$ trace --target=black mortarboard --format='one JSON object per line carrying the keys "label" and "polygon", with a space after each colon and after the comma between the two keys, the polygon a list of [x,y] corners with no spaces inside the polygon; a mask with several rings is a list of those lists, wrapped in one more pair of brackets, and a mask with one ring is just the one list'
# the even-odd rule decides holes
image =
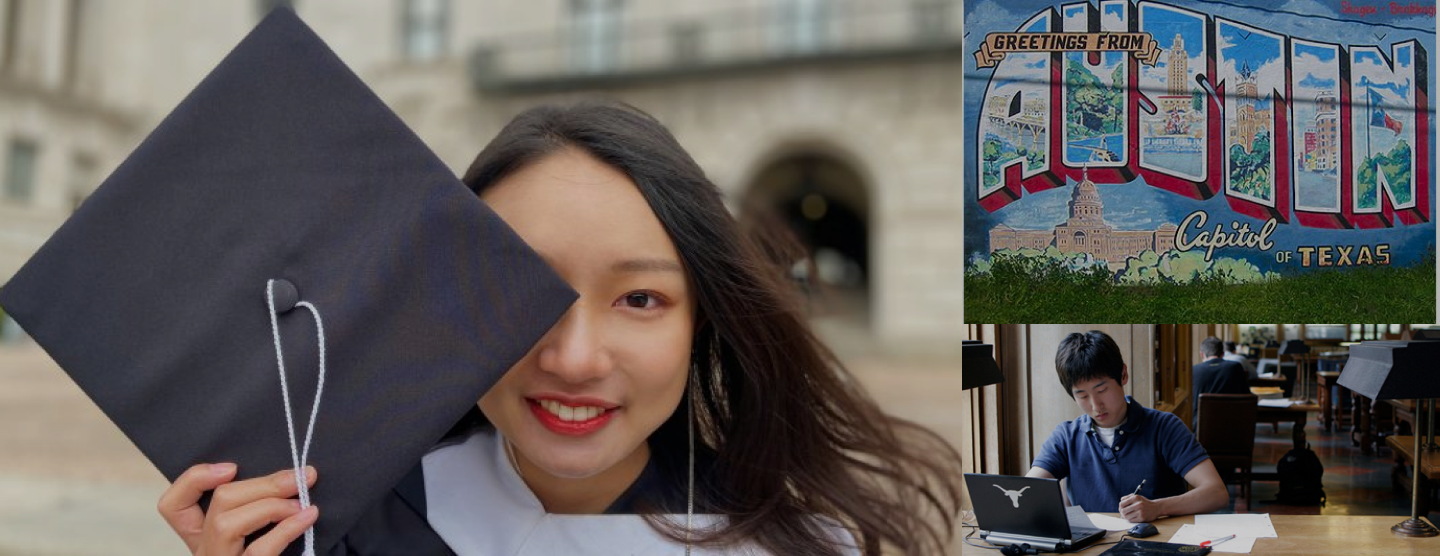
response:
{"label": "black mortarboard", "polygon": [[[195,462],[237,462],[241,480],[293,466],[267,295],[268,280],[285,280],[323,316],[326,375],[308,459],[321,473],[311,498],[321,509],[315,548],[322,554],[518,361],[575,300],[575,293],[491,211],[289,10],[277,10],[262,21],[136,149],[2,290],[0,303],[171,481]],[[302,443],[316,389],[319,350],[315,322],[308,310],[296,309],[277,317],[297,441]]]}

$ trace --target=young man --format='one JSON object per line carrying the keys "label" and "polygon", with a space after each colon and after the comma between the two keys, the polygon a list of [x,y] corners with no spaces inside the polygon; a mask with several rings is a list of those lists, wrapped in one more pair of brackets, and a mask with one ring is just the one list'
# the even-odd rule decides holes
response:
{"label": "young man", "polygon": [[1258,374],[1254,364],[1250,362],[1247,358],[1237,353],[1237,344],[1232,341],[1226,341],[1224,344],[1225,353],[1223,359],[1239,363],[1245,370],[1250,378],[1257,378]]}
{"label": "young man", "polygon": [[1122,391],[1128,380],[1128,369],[1114,340],[1102,332],[1094,331],[1084,334],[1072,333],[1061,342],[1055,359],[1060,381],[1085,415],[1059,425],[1046,441],[1026,476],[1068,479],[1071,501],[1090,512],[1116,512],[1133,523],[1151,522],[1163,516],[1175,516],[1213,512],[1228,505],[1229,495],[1213,464],[1190,430],[1175,415],[1143,407]]}
{"label": "young man", "polygon": [[1193,422],[1198,431],[1199,407],[1199,396],[1206,393],[1229,394],[1249,394],[1249,375],[1239,363],[1223,359],[1222,341],[1214,336],[1204,339],[1200,345],[1200,350],[1205,359],[1192,367],[1192,407],[1195,417]]}

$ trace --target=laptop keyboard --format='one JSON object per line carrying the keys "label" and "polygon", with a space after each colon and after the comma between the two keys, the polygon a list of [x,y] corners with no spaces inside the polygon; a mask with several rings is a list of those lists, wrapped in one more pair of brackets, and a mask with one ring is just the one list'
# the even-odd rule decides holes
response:
{"label": "laptop keyboard", "polygon": [[1079,539],[1100,530],[1097,528],[1075,527],[1071,527],[1070,531],[1071,535],[1070,539]]}

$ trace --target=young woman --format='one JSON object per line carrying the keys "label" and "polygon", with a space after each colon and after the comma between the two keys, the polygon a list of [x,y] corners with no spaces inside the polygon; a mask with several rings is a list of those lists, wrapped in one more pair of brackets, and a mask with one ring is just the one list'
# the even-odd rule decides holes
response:
{"label": "young woman", "polygon": [[[383,553],[382,546],[434,547],[439,552],[472,550],[465,536],[505,535],[502,527],[476,517],[503,495],[459,495],[470,482],[492,484],[543,514],[637,514],[652,534],[688,548],[752,547],[776,554],[879,554],[882,547],[908,555],[942,554],[959,507],[959,456],[937,434],[883,413],[808,327],[788,271],[793,261],[744,236],[701,169],[657,120],[629,106],[602,103],[537,107],[519,115],[480,153],[463,179],[581,295],[568,312],[478,404],[479,410],[452,432],[404,482],[423,485],[429,502],[418,512],[387,499],[353,530],[336,553]],[[296,488],[288,473],[233,483],[233,468],[201,465],[179,478],[161,499],[160,512],[197,554],[277,553],[315,521],[316,509],[301,511],[289,500]],[[203,492],[221,487],[207,517],[195,503]],[[689,514],[715,514],[725,519],[686,527]],[[247,536],[277,521],[274,529],[245,546]]]}

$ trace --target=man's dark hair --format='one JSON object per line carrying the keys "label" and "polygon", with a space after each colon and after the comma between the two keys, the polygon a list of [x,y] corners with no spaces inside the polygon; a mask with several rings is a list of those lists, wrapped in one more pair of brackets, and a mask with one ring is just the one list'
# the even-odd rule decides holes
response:
{"label": "man's dark hair", "polygon": [[1093,330],[1086,333],[1073,333],[1064,338],[1059,345],[1056,356],[1056,370],[1065,391],[1073,397],[1072,386],[1077,382],[1100,378],[1111,378],[1118,384],[1121,380],[1124,370],[1124,362],[1119,347],[1111,337],[1102,332]]}
{"label": "man's dark hair", "polygon": [[1224,344],[1224,349],[1226,353],[1235,353],[1237,346],[1236,342],[1230,341],[1225,341]]}
{"label": "man's dark hair", "polygon": [[1206,357],[1219,357],[1223,356],[1222,345],[1222,340],[1212,336],[1203,340],[1200,345],[1200,352]]}

